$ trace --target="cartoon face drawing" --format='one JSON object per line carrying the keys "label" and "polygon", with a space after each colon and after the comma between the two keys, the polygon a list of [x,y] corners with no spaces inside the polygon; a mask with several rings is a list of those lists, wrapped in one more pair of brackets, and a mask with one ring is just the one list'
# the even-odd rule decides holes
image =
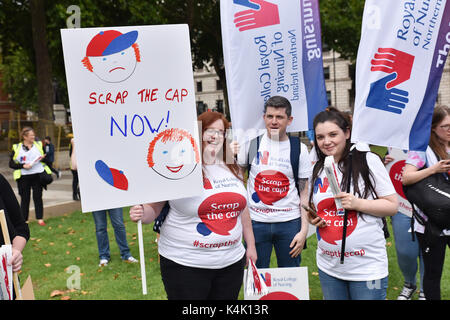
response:
{"label": "cartoon face drawing", "polygon": [[162,132],[155,137],[150,144],[147,159],[148,164],[155,172],[164,177],[173,180],[181,179],[187,176],[193,172],[200,160],[198,148],[196,142],[189,133],[181,129],[175,128],[171,128]]}
{"label": "cartoon face drawing", "polygon": [[98,78],[106,82],[115,83],[124,81],[130,77],[136,69],[137,63],[141,61],[140,51],[136,41],[138,35],[138,31],[133,31],[123,34],[121,32],[112,30],[102,31],[92,38],[86,50],[86,56],[82,61],[83,65],[90,71],[94,73]]}

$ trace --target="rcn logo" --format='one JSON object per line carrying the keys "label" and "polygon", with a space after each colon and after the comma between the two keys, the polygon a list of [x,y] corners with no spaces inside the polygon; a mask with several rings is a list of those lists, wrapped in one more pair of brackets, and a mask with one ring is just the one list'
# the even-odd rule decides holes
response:
{"label": "rcn logo", "polygon": [[233,3],[242,6],[246,8],[242,11],[238,12],[234,15],[234,22],[237,29],[241,32],[248,30],[274,25],[276,25],[280,23],[278,7],[277,5],[267,1],[263,0],[233,0]]}
{"label": "rcn logo", "polygon": [[371,71],[373,72],[380,71],[388,74],[388,75],[370,84],[370,89],[366,104],[367,107],[378,109],[397,114],[401,114],[409,100],[408,98],[409,92],[401,89],[397,88],[398,85],[410,79],[411,72],[414,61],[414,56],[404,52],[391,48],[378,48],[378,52],[374,54],[374,59],[371,60]]}

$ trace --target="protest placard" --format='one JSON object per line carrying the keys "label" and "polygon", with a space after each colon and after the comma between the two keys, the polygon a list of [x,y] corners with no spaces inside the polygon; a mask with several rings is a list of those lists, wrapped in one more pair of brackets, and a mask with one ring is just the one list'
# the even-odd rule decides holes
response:
{"label": "protest placard", "polygon": [[85,212],[198,195],[202,187],[200,146],[196,113],[189,33],[187,25],[164,25],[160,26],[144,26],[68,29],[61,30],[67,81],[74,136],[77,146],[77,163],[80,185],[82,211]]}
{"label": "protest placard", "polygon": [[13,279],[12,266],[8,265],[8,261],[11,261],[12,253],[12,246],[7,244],[0,247],[0,300],[13,300]]}
{"label": "protest placard", "polygon": [[[309,300],[309,292],[308,271],[308,267],[293,267],[291,268],[264,268],[258,269],[262,279],[263,279],[268,290],[268,293],[264,295],[250,295],[246,294],[247,290],[244,289],[244,300]],[[244,274],[244,284],[248,283],[246,280],[247,273]]]}
{"label": "protest placard", "polygon": [[403,190],[402,177],[402,172],[404,167],[406,163],[407,156],[407,152],[405,151],[393,148],[389,148],[389,154],[394,160],[385,166],[388,172],[397,194],[399,203],[398,211],[410,217],[412,216],[412,208],[410,202],[407,200]]}

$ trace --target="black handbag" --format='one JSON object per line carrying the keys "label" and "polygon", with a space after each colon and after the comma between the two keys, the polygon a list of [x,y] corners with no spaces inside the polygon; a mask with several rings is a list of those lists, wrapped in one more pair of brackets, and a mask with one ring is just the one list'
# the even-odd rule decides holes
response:
{"label": "black handbag", "polygon": [[45,189],[47,186],[47,185],[51,184],[53,181],[52,175],[48,173],[45,170],[39,174],[40,183]]}
{"label": "black handbag", "polygon": [[414,184],[406,186],[403,186],[404,193],[409,202],[420,209],[428,218],[429,222],[439,229],[441,231],[445,229],[450,229],[450,180],[448,174],[444,173],[436,173]]}

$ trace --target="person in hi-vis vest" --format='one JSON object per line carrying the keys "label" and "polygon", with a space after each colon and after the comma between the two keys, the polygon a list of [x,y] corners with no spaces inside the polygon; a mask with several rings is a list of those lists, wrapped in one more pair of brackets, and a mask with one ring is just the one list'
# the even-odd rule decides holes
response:
{"label": "person in hi-vis vest", "polygon": [[24,127],[21,132],[22,142],[13,145],[10,162],[9,163],[10,168],[14,169],[13,176],[18,185],[19,194],[21,197],[21,208],[25,220],[28,221],[29,211],[29,206],[31,194],[31,190],[33,190],[33,198],[36,217],[39,225],[44,226],[43,213],[42,187],[40,180],[40,173],[45,172],[51,175],[51,169],[41,160],[45,157],[41,141],[35,141],[35,135],[34,130],[30,127]]}

